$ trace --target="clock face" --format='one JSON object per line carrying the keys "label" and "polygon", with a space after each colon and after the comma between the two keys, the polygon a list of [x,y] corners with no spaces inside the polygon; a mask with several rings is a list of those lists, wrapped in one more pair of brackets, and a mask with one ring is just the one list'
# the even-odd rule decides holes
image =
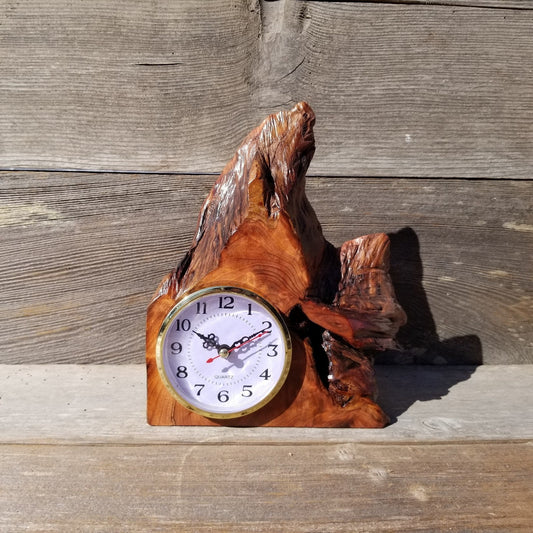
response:
{"label": "clock face", "polygon": [[176,305],[169,313],[163,323],[157,342],[156,355],[159,372],[166,386],[176,400],[189,409],[209,418],[231,418],[243,416],[257,410],[271,400],[281,388],[288,374],[291,358],[291,344],[289,332],[279,313],[266,301],[254,293],[241,289],[225,287],[211,287],[190,295]]}

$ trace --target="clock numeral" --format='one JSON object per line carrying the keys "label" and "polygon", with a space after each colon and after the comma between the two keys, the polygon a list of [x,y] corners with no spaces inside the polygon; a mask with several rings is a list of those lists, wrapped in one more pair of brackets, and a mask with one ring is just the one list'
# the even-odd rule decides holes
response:
{"label": "clock numeral", "polygon": [[219,296],[218,299],[218,308],[221,309],[233,309],[235,305],[235,298],[232,297],[234,296]]}
{"label": "clock numeral", "polygon": [[276,344],[269,344],[268,347],[272,349],[270,353],[270,351],[265,354],[269,357],[276,357],[278,354],[278,350],[277,352],[278,345]]}
{"label": "clock numeral", "polygon": [[196,305],[196,314],[207,314],[207,307],[205,302],[197,302]]}
{"label": "clock numeral", "polygon": [[253,387],[250,385],[243,385],[242,396],[244,397],[248,397],[252,396],[253,393],[251,389]]}
{"label": "clock numeral", "polygon": [[223,390],[219,392],[217,397],[220,403],[226,403],[229,399],[229,395],[227,390]]}
{"label": "clock numeral", "polygon": [[252,304],[250,303],[248,303],[248,315],[252,315]]}
{"label": "clock numeral", "polygon": [[177,369],[177,371],[176,376],[179,378],[185,378],[188,376],[187,367],[183,366],[179,366]]}
{"label": "clock numeral", "polygon": [[197,388],[197,392],[196,394],[198,397],[205,386],[205,384],[195,384],[194,387]]}
{"label": "clock numeral", "polygon": [[234,297],[230,296],[220,296],[219,299],[219,308],[224,309],[233,309],[234,307]]}
{"label": "clock numeral", "polygon": [[271,375],[268,370],[269,369],[265,369],[260,375],[260,377],[264,378],[264,380],[266,380],[270,379]]}
{"label": "clock numeral", "polygon": [[189,319],[185,319],[181,320],[180,319],[176,320],[176,330],[179,331],[189,331],[191,327],[191,323]]}
{"label": "clock numeral", "polygon": [[265,325],[264,330],[266,330],[272,328],[272,323],[269,321],[263,321],[262,324]]}
{"label": "clock numeral", "polygon": [[177,354],[181,353],[182,349],[182,347],[181,343],[177,342],[173,342],[170,347],[171,349],[172,354],[176,355]]}

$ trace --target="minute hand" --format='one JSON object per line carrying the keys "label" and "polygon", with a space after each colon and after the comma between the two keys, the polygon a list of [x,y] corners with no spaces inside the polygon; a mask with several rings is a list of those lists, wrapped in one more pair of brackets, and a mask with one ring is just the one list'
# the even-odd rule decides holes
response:
{"label": "minute hand", "polygon": [[263,336],[272,332],[267,329],[269,328],[266,328],[253,334],[249,336],[243,336],[240,340],[236,341],[229,347],[228,351],[229,353],[253,341],[258,339]]}

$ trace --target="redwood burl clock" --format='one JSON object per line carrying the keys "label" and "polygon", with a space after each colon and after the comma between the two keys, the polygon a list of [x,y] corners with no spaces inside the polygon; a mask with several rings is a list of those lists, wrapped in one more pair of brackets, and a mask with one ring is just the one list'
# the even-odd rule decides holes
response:
{"label": "redwood burl clock", "polygon": [[374,352],[395,346],[394,338],[406,316],[396,300],[388,272],[389,240],[385,234],[366,235],[346,242],[338,249],[325,240],[318,220],[305,194],[305,174],[314,152],[314,112],[303,101],[290,110],[271,115],[248,135],[216,181],[201,211],[196,233],[190,248],[176,270],[163,279],[148,309],[146,345],[148,422],[153,425],[214,425],[318,427],[384,427],[389,419],[375,401],[377,393],[372,362]]}

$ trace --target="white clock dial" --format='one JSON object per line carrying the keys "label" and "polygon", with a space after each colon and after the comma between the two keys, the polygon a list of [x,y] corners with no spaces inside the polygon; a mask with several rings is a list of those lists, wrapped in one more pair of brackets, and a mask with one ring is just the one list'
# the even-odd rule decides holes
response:
{"label": "white clock dial", "polygon": [[166,317],[158,338],[156,353],[159,372],[171,394],[183,405],[189,409],[211,418],[230,418],[243,416],[257,410],[271,400],[281,388],[288,374],[291,358],[291,344],[289,332],[279,313],[266,301],[252,292],[232,287],[212,287],[192,294],[177,304]]}

